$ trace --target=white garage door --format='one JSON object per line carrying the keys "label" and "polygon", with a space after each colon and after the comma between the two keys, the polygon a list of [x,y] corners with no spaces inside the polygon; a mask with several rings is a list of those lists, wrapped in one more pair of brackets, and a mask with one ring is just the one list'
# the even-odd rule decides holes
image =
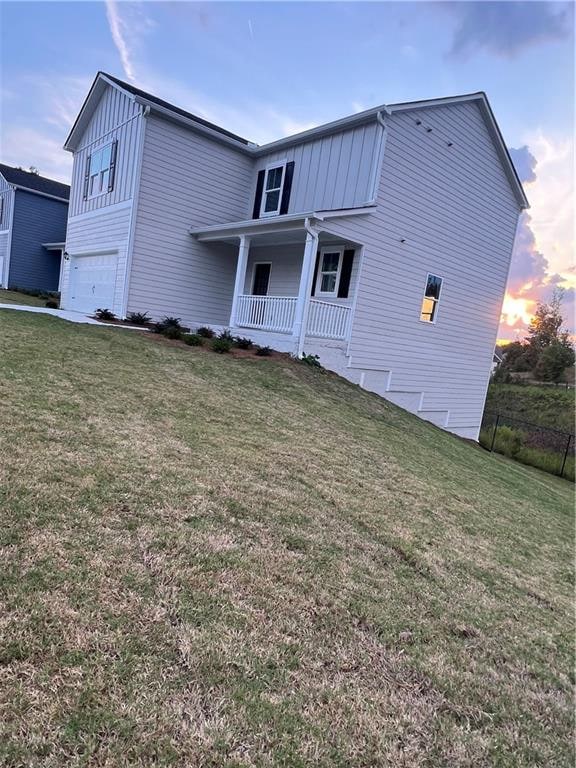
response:
{"label": "white garage door", "polygon": [[113,309],[117,270],[117,254],[104,254],[106,255],[82,256],[71,257],[70,270],[70,294],[68,304],[70,309],[91,314],[98,308]]}

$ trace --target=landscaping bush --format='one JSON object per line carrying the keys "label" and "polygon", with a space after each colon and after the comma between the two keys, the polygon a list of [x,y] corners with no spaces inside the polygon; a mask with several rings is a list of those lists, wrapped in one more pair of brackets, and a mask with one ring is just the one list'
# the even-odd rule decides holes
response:
{"label": "landscaping bush", "polygon": [[196,334],[204,338],[210,339],[214,337],[214,332],[211,328],[207,327],[201,327],[197,329]]}
{"label": "landscaping bush", "polygon": [[168,326],[163,329],[162,334],[167,338],[173,340],[179,340],[183,338],[183,333],[181,329],[175,326]]}
{"label": "landscaping bush", "polygon": [[221,339],[229,341],[232,343],[234,342],[234,338],[229,329],[223,329],[218,336],[219,339]]}
{"label": "landscaping bush", "polygon": [[60,307],[59,306],[58,302],[52,299],[51,299],[45,302],[46,309],[47,308],[57,309]]}
{"label": "landscaping bush", "polygon": [[95,312],[96,319],[103,321],[113,321],[117,319],[115,314],[110,310],[106,308],[98,308]]}
{"label": "landscaping bush", "polygon": [[230,352],[232,348],[232,341],[226,338],[215,338],[212,342],[211,347],[213,351],[221,354]]}
{"label": "landscaping bush", "polygon": [[178,331],[180,334],[173,336],[167,336],[170,338],[180,338],[183,331],[179,318],[167,316],[153,325],[153,331],[160,334],[167,335],[167,332]]}
{"label": "landscaping bush", "polygon": [[247,350],[251,349],[254,345],[251,339],[244,337],[237,337],[233,340],[236,347]]}
{"label": "landscaping bush", "polygon": [[309,355],[302,355],[301,362],[311,367],[322,368],[318,355],[307,354]]}
{"label": "landscaping bush", "polygon": [[258,356],[269,356],[273,353],[272,352],[271,348],[267,346],[258,346],[255,353]]}
{"label": "landscaping bush", "polygon": [[127,321],[133,324],[142,326],[146,325],[150,322],[150,318],[146,312],[130,312],[127,316]]}
{"label": "landscaping bush", "polygon": [[203,342],[203,338],[198,334],[186,334],[182,336],[182,340],[189,346],[202,346]]}

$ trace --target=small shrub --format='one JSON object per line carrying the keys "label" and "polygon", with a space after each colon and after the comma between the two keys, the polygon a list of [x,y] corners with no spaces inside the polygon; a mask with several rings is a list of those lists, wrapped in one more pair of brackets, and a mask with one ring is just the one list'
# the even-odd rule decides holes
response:
{"label": "small shrub", "polygon": [[302,355],[301,362],[311,367],[322,368],[319,357],[318,355],[307,354],[309,355]]}
{"label": "small shrub", "polygon": [[213,351],[221,354],[230,352],[232,347],[232,343],[229,339],[225,338],[215,338],[212,342],[211,347]]}
{"label": "small shrub", "polygon": [[[166,332],[170,329],[179,331],[181,336],[183,329],[180,323],[180,318],[170,317],[167,316],[153,325],[153,332],[161,334],[166,335]],[[179,334],[178,336],[173,336],[168,338],[180,338]]]}
{"label": "small shrub", "polygon": [[115,314],[110,310],[106,308],[98,308],[95,312],[96,319],[103,321],[113,321],[117,319]]}
{"label": "small shrub", "polygon": [[267,346],[258,346],[255,353],[258,356],[271,356],[272,352],[271,348]]}
{"label": "small shrub", "polygon": [[197,335],[201,336],[201,337],[209,339],[214,337],[214,332],[211,328],[207,327],[201,327],[196,330]]}
{"label": "small shrub", "polygon": [[150,322],[150,318],[146,312],[130,312],[127,316],[127,321],[133,324],[142,326],[146,325]]}
{"label": "small shrub", "polygon": [[47,308],[57,309],[60,307],[59,306],[58,302],[52,299],[51,299],[45,302],[46,309]]}
{"label": "small shrub", "polygon": [[221,339],[229,341],[232,343],[234,342],[234,338],[229,329],[223,329],[218,336],[219,339]]}
{"label": "small shrub", "polygon": [[162,334],[167,338],[173,340],[178,340],[182,339],[183,333],[181,329],[175,326],[168,326],[163,329]]}
{"label": "small shrub", "polygon": [[202,346],[203,342],[203,338],[198,334],[186,334],[182,336],[182,340],[189,346]]}
{"label": "small shrub", "polygon": [[247,350],[251,349],[254,345],[251,339],[244,337],[236,337],[234,341],[235,346],[241,349],[245,349]]}

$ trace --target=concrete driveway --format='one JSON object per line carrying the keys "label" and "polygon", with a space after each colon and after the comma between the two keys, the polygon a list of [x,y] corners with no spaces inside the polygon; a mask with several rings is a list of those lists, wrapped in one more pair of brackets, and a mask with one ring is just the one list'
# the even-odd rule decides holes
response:
{"label": "concrete driveway", "polygon": [[6,309],[18,311],[22,311],[48,314],[74,323],[89,324],[111,327],[118,327],[136,330],[148,330],[147,328],[101,322],[81,313],[67,310],[53,309],[42,307],[4,303],[0,303],[0,309]]}

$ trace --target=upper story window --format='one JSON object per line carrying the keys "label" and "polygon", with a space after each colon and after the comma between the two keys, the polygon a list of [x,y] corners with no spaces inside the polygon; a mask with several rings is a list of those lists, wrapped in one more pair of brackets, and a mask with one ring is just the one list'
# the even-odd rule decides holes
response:
{"label": "upper story window", "polygon": [[442,278],[428,273],[424,295],[422,302],[420,320],[424,322],[434,323],[436,319],[438,306],[440,297],[443,280]]}
{"label": "upper story window", "polygon": [[85,182],[84,198],[92,198],[110,192],[114,187],[115,170],[117,149],[117,141],[114,141],[93,152],[87,159]]}
{"label": "upper story window", "polygon": [[286,162],[278,163],[266,168],[260,215],[263,216],[271,216],[278,215],[281,207],[282,193],[284,184],[286,167]]}
{"label": "upper story window", "polygon": [[328,297],[336,297],[337,295],[340,275],[342,267],[343,249],[327,248],[321,250],[318,265],[318,271],[314,295]]}

